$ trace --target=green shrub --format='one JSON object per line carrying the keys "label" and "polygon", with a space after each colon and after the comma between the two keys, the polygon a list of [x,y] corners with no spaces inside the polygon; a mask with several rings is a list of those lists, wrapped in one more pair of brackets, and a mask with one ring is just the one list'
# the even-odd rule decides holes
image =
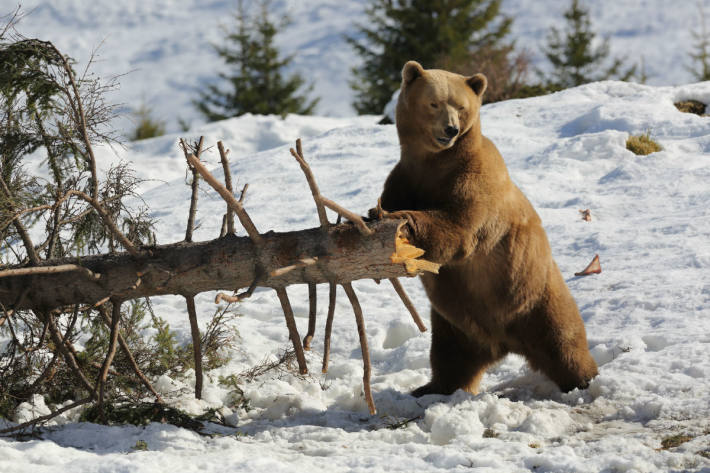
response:
{"label": "green shrub", "polygon": [[149,450],[147,442],[143,440],[138,440],[134,446],[132,448],[133,451],[147,451]]}
{"label": "green shrub", "polygon": [[135,113],[135,115],[138,120],[137,126],[130,138],[134,141],[146,139],[164,135],[165,133],[165,122],[152,118],[150,110],[144,105],[142,105]]}
{"label": "green shrub", "polygon": [[132,424],[138,426],[146,425],[152,422],[165,423],[192,430],[199,431],[202,427],[202,423],[194,417],[176,408],[162,404],[149,402],[127,403],[116,402],[105,404],[102,410],[93,405],[82,412],[80,421],[98,423],[104,420],[109,424]]}

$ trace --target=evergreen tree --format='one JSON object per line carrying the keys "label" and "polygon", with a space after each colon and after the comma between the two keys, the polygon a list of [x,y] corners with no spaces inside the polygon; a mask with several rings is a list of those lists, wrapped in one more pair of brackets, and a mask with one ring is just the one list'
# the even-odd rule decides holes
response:
{"label": "evergreen tree", "polygon": [[701,5],[699,4],[700,31],[693,31],[692,34],[695,41],[694,47],[696,52],[689,53],[694,63],[697,63],[698,68],[692,67],[687,68],[697,80],[702,81],[710,80],[710,37],[707,30],[704,11]]}
{"label": "evergreen tree", "polygon": [[603,64],[609,55],[609,42],[607,38],[598,47],[592,47],[596,35],[592,30],[588,10],[581,5],[579,0],[572,0],[570,8],[563,14],[568,26],[562,34],[557,28],[552,28],[547,40],[547,47],[543,52],[554,68],[552,75],[548,80],[548,89],[560,89],[572,87],[591,82],[609,79],[629,80],[635,73],[636,65],[622,71],[622,60],[614,59],[608,68],[604,68]]}
{"label": "evergreen tree", "polygon": [[[289,113],[311,114],[317,103],[317,99],[309,101],[297,92],[305,85],[304,79],[296,73],[285,79],[281,71],[292,62],[292,56],[282,58],[274,44],[274,40],[278,27],[286,26],[286,20],[277,26],[270,19],[268,15],[269,1],[261,2],[259,14],[251,16],[247,14],[241,0],[236,13],[236,29],[228,34],[226,38],[228,44],[214,47],[218,54],[231,69],[229,73],[220,73],[219,77],[229,84],[229,90],[223,90],[216,85],[208,85],[206,91],[201,92],[199,100],[194,102],[199,111],[210,121],[220,120],[248,113],[261,114],[278,114],[284,116]],[[306,94],[312,90],[311,86],[306,89]]]}
{"label": "evergreen tree", "polygon": [[350,84],[357,96],[353,105],[357,112],[363,114],[380,114],[401,82],[401,69],[407,60],[418,60],[425,68],[440,67],[455,69],[457,65],[469,61],[471,53],[481,48],[497,45],[509,32],[512,20],[506,17],[499,18],[500,0],[373,0],[366,10],[368,26],[360,25],[361,40],[351,37],[346,39],[364,60],[363,66],[353,69],[354,78]]}

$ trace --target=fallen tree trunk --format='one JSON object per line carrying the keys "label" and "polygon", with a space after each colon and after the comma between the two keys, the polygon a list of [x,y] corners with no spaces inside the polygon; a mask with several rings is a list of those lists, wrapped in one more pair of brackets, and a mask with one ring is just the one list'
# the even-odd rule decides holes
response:
{"label": "fallen tree trunk", "polygon": [[[190,243],[184,242],[145,249],[138,258],[126,253],[86,256],[80,260],[46,261],[39,266],[23,269],[16,274],[11,270],[4,271],[0,278],[0,303],[7,308],[18,310],[34,309],[47,310],[77,304],[97,305],[109,298],[124,300],[164,294],[191,295],[214,290],[232,290],[253,286],[279,288],[294,284],[335,282],[340,284],[360,279],[387,279],[410,275],[404,265],[392,263],[391,258],[396,252],[396,235],[403,221],[382,220],[370,223],[373,234],[366,236],[351,223],[334,225],[326,229],[316,228],[282,233],[270,232],[262,234],[263,242],[258,249],[249,237],[228,236],[205,242]],[[56,273],[57,266],[64,270]]]}
{"label": "fallen tree trunk", "polygon": [[[315,325],[315,284],[328,283],[331,289],[324,347],[323,370],[327,370],[336,287],[339,283],[345,289],[354,311],[364,362],[363,388],[370,413],[374,415],[376,410],[370,387],[370,365],[364,317],[351,281],[362,279],[389,279],[422,332],[425,327],[396,277],[416,275],[423,271],[438,272],[439,265],[420,258],[424,251],[411,245],[400,231],[406,221],[389,219],[378,205],[379,219],[368,224],[360,217],[321,195],[313,175],[303,156],[300,139],[290,152],[298,162],[309,184],[321,225],[317,228],[282,233],[258,231],[242,204],[246,185],[239,200],[234,197],[228,176],[227,150],[218,142],[227,188],[216,179],[199,159],[203,138],[190,151],[185,141],[180,142],[193,175],[192,196],[185,241],[169,245],[135,248],[108,217],[100,202],[85,196],[128,252],[55,260],[30,260],[31,265],[0,271],[0,307],[3,313],[0,325],[17,311],[31,310],[50,321],[53,313],[97,308],[110,301],[113,307],[110,345],[92,396],[96,399],[101,413],[106,376],[121,337],[119,331],[120,306],[123,301],[150,296],[173,294],[186,297],[191,324],[196,372],[201,373],[200,336],[194,309],[194,296],[204,291],[233,290],[235,295],[219,293],[214,301],[238,302],[251,295],[257,286],[274,288],[280,301],[301,374],[308,372],[304,350],[285,287],[294,284],[308,284],[311,307],[306,345],[308,350]],[[220,239],[194,244],[191,239],[197,200],[198,174],[226,201],[227,209]],[[76,364],[76,357],[68,352],[66,362],[74,367],[75,374],[92,392],[92,388]],[[348,223],[331,225],[326,214],[326,206],[348,220]],[[233,212],[249,235],[237,238],[233,233]],[[201,396],[201,378],[196,384],[196,398]],[[64,351],[73,351],[69,340]],[[237,295],[237,289],[245,287],[249,289]],[[34,247],[28,240],[28,253]],[[136,374],[144,379],[137,368]]]}

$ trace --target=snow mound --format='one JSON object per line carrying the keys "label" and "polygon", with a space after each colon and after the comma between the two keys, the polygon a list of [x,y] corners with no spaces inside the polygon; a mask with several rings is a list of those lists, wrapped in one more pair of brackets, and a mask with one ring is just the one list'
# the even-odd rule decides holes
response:
{"label": "snow mound", "polygon": [[[429,333],[419,333],[393,290],[368,280],[354,283],[363,307],[373,364],[372,386],[379,415],[369,416],[362,392],[362,359],[351,308],[344,294],[338,292],[328,375],[319,374],[327,304],[319,303],[317,331],[308,360],[312,374],[300,376],[287,369],[270,371],[243,385],[244,399],[218,381],[220,376],[240,373],[289,346],[288,335],[274,291],[261,290],[238,306],[240,339],[228,365],[206,375],[209,403],[194,404],[189,394],[175,394],[171,401],[186,406],[220,408],[234,428],[212,439],[159,423],[140,428],[69,424],[52,430],[27,443],[0,438],[0,471],[57,471],[71,465],[72,471],[170,471],[191,464],[213,471],[436,471],[440,470],[586,472],[611,471],[709,471],[707,455],[710,388],[710,206],[710,119],[680,112],[671,104],[682,97],[710,101],[710,82],[676,87],[656,87],[603,81],[542,97],[491,104],[482,108],[483,131],[500,149],[513,179],[533,203],[544,222],[556,261],[580,307],[592,353],[601,370],[588,389],[562,393],[542,375],[530,370],[522,358],[511,355],[487,371],[478,396],[462,392],[416,399],[407,393],[428,380]],[[378,126],[364,119],[336,121],[289,117],[291,126],[282,127],[276,118],[248,117],[203,127],[209,146],[218,138],[235,151],[230,156],[232,173],[239,185],[250,184],[245,204],[259,231],[300,229],[319,225],[305,178],[288,151],[291,127],[313,131],[303,148],[324,195],[361,214],[374,206],[387,174],[399,157],[395,126]],[[183,158],[169,137],[130,145],[141,176],[170,181],[147,189],[142,195],[159,221],[157,239],[163,243],[182,239],[190,190],[183,182]],[[197,240],[217,237],[225,204],[208,188],[200,193]],[[155,298],[153,307],[186,340],[190,330],[183,301],[176,297]],[[624,147],[627,136],[648,131],[665,149],[647,156],[636,156]],[[300,333],[305,333],[308,320],[307,287],[288,287]],[[429,304],[418,280],[402,281],[416,307],[424,314]],[[197,296],[199,323],[204,328],[214,310],[214,293]],[[604,272],[590,277],[573,277],[598,252]],[[17,421],[46,412],[40,399],[18,411]],[[661,440],[683,432],[693,440],[671,449],[661,449]],[[204,158],[221,178],[217,157],[213,151]],[[179,381],[189,387],[195,379],[159,381],[166,391]],[[132,447],[143,438],[149,451],[133,452]],[[578,210],[591,209],[592,221],[582,221]],[[317,288],[320,302],[327,300],[327,286]]]}

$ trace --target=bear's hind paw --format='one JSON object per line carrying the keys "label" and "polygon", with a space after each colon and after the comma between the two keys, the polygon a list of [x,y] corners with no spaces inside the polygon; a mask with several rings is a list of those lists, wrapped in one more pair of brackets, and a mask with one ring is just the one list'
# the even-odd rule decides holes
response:
{"label": "bear's hind paw", "polygon": [[453,391],[449,392],[444,391],[437,385],[432,382],[430,382],[417,388],[410,393],[414,397],[421,397],[425,395],[433,394],[446,395],[452,394]]}

